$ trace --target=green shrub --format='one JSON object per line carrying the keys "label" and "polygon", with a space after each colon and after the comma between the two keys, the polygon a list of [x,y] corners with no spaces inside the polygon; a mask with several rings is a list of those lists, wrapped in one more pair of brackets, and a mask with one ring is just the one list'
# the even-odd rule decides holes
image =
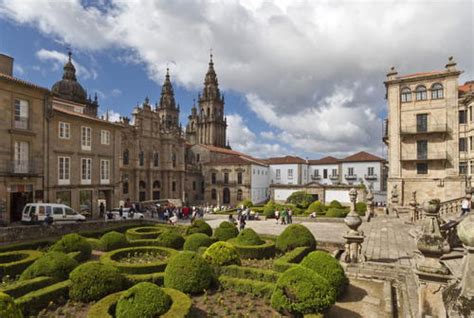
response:
{"label": "green shrub", "polygon": [[214,243],[209,247],[206,250],[203,255],[204,259],[210,263],[214,265],[221,266],[235,264],[240,264],[240,259],[238,254],[236,250],[233,245],[227,242],[221,241]]}
{"label": "green shrub", "polygon": [[87,260],[91,257],[92,248],[89,242],[83,237],[75,233],[65,235],[50,248],[51,251],[63,252],[64,253],[69,253],[78,251],[80,254],[79,260],[82,262]]}
{"label": "green shrub", "polygon": [[313,196],[305,191],[297,191],[293,193],[287,198],[287,202],[293,204],[297,207],[303,209],[307,209],[308,207],[314,200]]}
{"label": "green shrub", "polygon": [[177,249],[177,250],[182,248],[185,241],[183,237],[174,231],[172,230],[166,230],[160,234],[156,240],[159,246],[167,247],[170,248]]}
{"label": "green shrub", "polygon": [[324,216],[329,217],[343,218],[347,215],[348,211],[346,209],[342,208],[343,209],[337,208],[329,208]]}
{"label": "green shrub", "polygon": [[124,234],[115,231],[111,231],[103,235],[100,239],[100,244],[104,251],[109,251],[117,249],[126,247],[128,246],[128,242]]}
{"label": "green shrub", "polygon": [[329,208],[339,208],[337,209],[343,208],[342,204],[337,200],[332,200],[329,205]]}
{"label": "green shrub", "polygon": [[320,312],[329,308],[335,303],[336,297],[335,291],[325,279],[313,271],[304,267],[298,265],[289,269],[282,274],[278,280],[274,291],[271,298],[271,306],[280,312],[287,311],[294,315],[300,315]]}
{"label": "green shrub", "polygon": [[0,281],[2,281],[3,277],[8,276],[14,278],[19,275],[28,267],[40,257],[44,254],[40,251],[28,250],[20,250],[18,251],[11,251],[0,253]]}
{"label": "green shrub", "polygon": [[339,262],[333,257],[327,253],[322,251],[314,251],[309,254],[304,258],[300,264],[302,266],[308,268],[312,270],[327,280],[331,286],[335,288],[338,296],[343,293],[348,283],[348,280],[345,274],[344,270]]}
{"label": "green shrub", "polygon": [[314,201],[314,202],[310,204],[306,211],[306,215],[307,213],[308,215],[314,212],[318,213],[316,214],[321,214],[325,211],[325,207],[322,203],[322,202],[318,200],[319,201]]}
{"label": "green shrub", "polygon": [[265,204],[265,205],[263,209],[263,213],[266,218],[273,218],[275,217],[274,213],[275,209],[275,202],[271,200]]}
{"label": "green shrub", "polygon": [[253,229],[249,228],[242,230],[234,240],[232,241],[239,245],[250,246],[260,245],[265,243]]}
{"label": "green shrub", "polygon": [[125,234],[127,239],[130,240],[151,239],[155,239],[160,235],[163,230],[164,229],[161,229],[157,226],[146,226],[142,227],[138,227],[132,228],[127,230]]}
{"label": "green shrub", "polygon": [[123,289],[125,282],[124,278],[117,268],[97,262],[89,262],[79,266],[71,272],[70,276],[71,284],[69,292],[70,298],[77,301],[87,302],[96,301],[109,294]]}
{"label": "green shrub", "polygon": [[200,293],[209,288],[214,280],[214,274],[210,265],[197,253],[189,251],[183,251],[171,259],[166,268],[165,271],[164,283],[165,287],[177,289],[185,293],[194,293],[192,294]]}
{"label": "green shrub", "polygon": [[115,315],[118,318],[130,318],[134,317],[139,318],[141,317],[146,318],[153,318],[166,313],[171,306],[171,298],[159,287],[154,284],[146,282],[142,282],[132,287],[123,293],[122,294],[119,299],[116,306]]}
{"label": "green shrub", "polygon": [[164,282],[164,272],[153,272],[155,273],[141,274],[124,274],[127,284],[125,285],[130,286],[132,286],[139,283],[144,282],[149,282],[155,284],[159,286],[163,286]]}
{"label": "green shrub", "polygon": [[45,276],[54,278],[60,280],[64,280],[68,278],[69,274],[72,270],[78,266],[78,262],[67,255],[63,253],[59,252],[49,252],[40,257],[21,274],[20,279],[25,280],[31,279],[36,277]]}
{"label": "green shrub", "polygon": [[233,277],[235,278],[248,279],[256,281],[262,281],[266,282],[275,283],[281,274],[272,270],[264,269],[234,265],[230,265],[228,266],[224,266],[220,268],[220,274],[223,275]]}
{"label": "green shrub", "polygon": [[204,221],[200,219],[196,220],[186,229],[186,235],[190,235],[196,233],[203,233],[209,236],[212,236],[212,229],[209,225],[209,224]]}
{"label": "green shrub", "polygon": [[267,241],[260,245],[241,245],[236,242],[234,238],[228,241],[228,242],[232,244],[236,250],[238,254],[241,259],[266,259],[271,258],[275,256],[275,244],[272,240]]}
{"label": "green shrub", "polygon": [[97,302],[91,306],[87,314],[87,318],[114,318],[114,313],[116,305],[119,299],[124,292],[120,290],[120,292],[113,293],[101,299]]}
{"label": "green shrub", "polygon": [[201,247],[207,247],[214,243],[214,239],[202,233],[196,233],[187,237],[183,247],[184,250],[196,251]]}
{"label": "green shrub", "polygon": [[224,221],[220,223],[219,227],[216,228],[214,232],[214,236],[220,241],[226,241],[237,236],[239,232],[236,226],[232,223],[227,221]]}
{"label": "green shrub", "polygon": [[222,287],[226,289],[230,289],[240,294],[249,294],[256,297],[261,298],[265,298],[270,299],[270,298],[275,287],[274,283],[265,282],[254,280],[239,278],[231,277],[223,275],[219,277],[219,282]]}
{"label": "green shrub", "polygon": [[26,317],[35,316],[42,310],[52,303],[62,303],[67,299],[69,287],[71,283],[70,280],[66,280],[37,290],[36,290],[26,294],[15,300],[16,304],[20,307],[23,313]]}
{"label": "green shrub", "polygon": [[86,239],[89,243],[91,246],[92,250],[102,251],[103,249],[102,244],[100,239],[94,238],[86,238]]}
{"label": "green shrub", "polygon": [[367,209],[367,204],[364,202],[357,202],[355,207],[356,211],[357,212],[359,216],[365,216]]}
{"label": "green shrub", "polygon": [[245,208],[249,208],[253,206],[253,204],[251,200],[247,199],[246,199],[242,201],[236,206],[240,207],[243,206]]}
{"label": "green shrub", "polygon": [[313,235],[305,226],[298,224],[291,224],[279,235],[276,241],[276,248],[280,251],[285,252],[293,249],[297,247],[301,247],[304,246],[309,247],[314,250],[316,246],[316,241]]}
{"label": "green shrub", "polygon": [[283,272],[292,267],[297,265],[307,254],[311,252],[312,249],[308,247],[298,247],[294,249],[293,249],[274,261],[273,265],[273,269],[278,272]]}
{"label": "green shrub", "polygon": [[21,311],[17,306],[14,301],[12,297],[4,293],[0,292],[0,317],[11,318],[21,318],[24,316],[23,315]]}
{"label": "green shrub", "polygon": [[37,277],[29,280],[17,281],[11,284],[7,285],[7,287],[0,289],[0,291],[14,298],[18,298],[32,291],[43,288],[53,284],[57,281],[53,278],[49,277],[42,276],[44,277]]}

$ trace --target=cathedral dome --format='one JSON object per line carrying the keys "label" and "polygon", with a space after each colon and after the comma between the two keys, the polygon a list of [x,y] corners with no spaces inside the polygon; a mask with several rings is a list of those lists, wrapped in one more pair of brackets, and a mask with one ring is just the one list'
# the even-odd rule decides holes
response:
{"label": "cathedral dome", "polygon": [[77,72],[74,66],[71,61],[71,52],[69,52],[69,58],[68,62],[64,65],[63,69],[64,71],[62,79],[54,84],[51,89],[54,95],[64,99],[80,103],[87,103],[87,94],[85,90],[77,80],[75,73]]}

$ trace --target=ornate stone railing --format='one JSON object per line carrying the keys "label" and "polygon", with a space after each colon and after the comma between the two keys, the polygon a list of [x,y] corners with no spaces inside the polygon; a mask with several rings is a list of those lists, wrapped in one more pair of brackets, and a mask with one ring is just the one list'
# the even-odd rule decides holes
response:
{"label": "ornate stone railing", "polygon": [[460,197],[462,198],[451,199],[451,200],[444,201],[440,203],[440,216],[444,216],[453,215],[459,214],[461,211],[461,204],[464,197]]}

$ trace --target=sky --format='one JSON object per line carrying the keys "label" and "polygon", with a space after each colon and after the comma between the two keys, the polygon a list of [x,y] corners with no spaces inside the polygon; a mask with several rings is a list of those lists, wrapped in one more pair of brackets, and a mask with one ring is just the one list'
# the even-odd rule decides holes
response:
{"label": "sky", "polygon": [[181,121],[184,127],[194,100],[202,89],[211,49],[221,90],[225,95],[229,142],[233,149],[258,157],[293,155],[314,159],[329,155],[341,157],[360,151],[367,151],[383,157],[386,151],[381,140],[383,120],[386,116],[385,88],[383,82],[390,67],[394,66],[400,74],[443,69],[450,56],[454,56],[458,69],[463,70],[460,83],[474,78],[474,6],[472,0],[433,1],[429,0],[292,1],[229,0],[223,1],[189,0],[0,0],[0,53],[15,57],[14,76],[50,88],[62,75],[62,67],[67,58],[68,49],[72,50],[79,81],[91,95],[98,93],[101,114],[108,111],[112,118],[130,115],[134,107],[142,103],[147,95],[152,102],[158,101],[166,70],[169,66],[177,103],[181,106]]}

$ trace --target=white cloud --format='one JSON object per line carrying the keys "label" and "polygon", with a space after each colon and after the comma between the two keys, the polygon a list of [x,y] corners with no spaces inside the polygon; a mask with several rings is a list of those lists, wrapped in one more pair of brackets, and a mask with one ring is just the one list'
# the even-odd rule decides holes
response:
{"label": "white cloud", "polygon": [[116,122],[120,121],[120,117],[124,117],[121,114],[113,110],[105,109],[107,110],[99,110],[99,117],[106,119],[108,118],[108,121],[111,122]]}
{"label": "white cloud", "polygon": [[122,95],[122,91],[120,89],[114,88],[116,89],[112,89],[111,93],[110,91],[110,96],[113,97],[117,97]]}
{"label": "white cloud", "polygon": [[14,75],[24,76],[23,75],[25,74],[25,70],[24,69],[20,64],[16,63],[16,65],[15,63],[13,69]]}
{"label": "white cloud", "polygon": [[[54,70],[61,69],[68,60],[68,56],[66,54],[53,50],[40,49],[40,50],[36,52],[36,56],[43,62],[53,62],[52,66]],[[92,69],[88,69],[83,66],[74,59],[74,65],[76,69],[76,73],[78,77],[85,79],[90,79],[88,78],[96,79],[98,75],[96,71]]]}

